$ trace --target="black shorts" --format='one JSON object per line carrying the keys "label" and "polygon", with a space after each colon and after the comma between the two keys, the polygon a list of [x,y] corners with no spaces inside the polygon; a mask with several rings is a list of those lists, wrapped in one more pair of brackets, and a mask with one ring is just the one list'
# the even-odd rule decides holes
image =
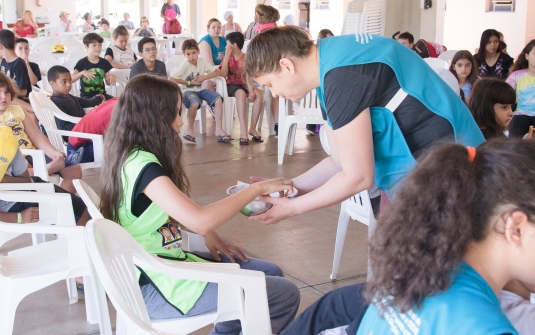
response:
{"label": "black shorts", "polygon": [[[81,198],[67,191],[56,185],[54,185],[55,193],[65,193],[70,194],[73,208],[74,215],[79,218],[83,215],[86,209],[86,205]],[[21,212],[26,209],[32,207],[38,207],[38,204],[36,203],[17,202],[7,211],[13,213]],[[32,177],[33,183],[47,183],[38,177]]]}
{"label": "black shorts", "polygon": [[241,89],[245,91],[246,94],[250,93],[249,92],[246,87],[245,85],[231,84],[227,84],[227,92],[229,97],[234,97],[237,90]]}

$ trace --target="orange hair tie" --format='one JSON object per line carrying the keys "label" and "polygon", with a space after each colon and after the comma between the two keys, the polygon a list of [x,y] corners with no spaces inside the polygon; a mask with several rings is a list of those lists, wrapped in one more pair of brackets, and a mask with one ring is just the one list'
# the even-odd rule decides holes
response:
{"label": "orange hair tie", "polygon": [[476,148],[468,146],[466,146],[466,148],[468,152],[468,160],[471,162],[473,162],[475,158],[476,154]]}

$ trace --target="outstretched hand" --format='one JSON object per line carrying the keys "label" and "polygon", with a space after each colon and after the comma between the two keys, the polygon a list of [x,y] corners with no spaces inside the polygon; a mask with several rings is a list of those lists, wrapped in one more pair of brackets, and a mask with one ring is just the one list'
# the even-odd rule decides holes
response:
{"label": "outstretched hand", "polygon": [[292,200],[282,197],[277,198],[264,195],[259,197],[259,200],[270,203],[274,206],[265,213],[257,215],[251,216],[248,219],[257,221],[263,224],[275,224],[281,221],[291,217],[297,214],[293,206]]}
{"label": "outstretched hand", "polygon": [[206,245],[215,260],[221,261],[220,253],[224,255],[234,263],[236,263],[234,256],[245,262],[248,262],[248,260],[241,250],[236,246],[225,243],[219,236],[216,232],[212,231],[204,236]]}

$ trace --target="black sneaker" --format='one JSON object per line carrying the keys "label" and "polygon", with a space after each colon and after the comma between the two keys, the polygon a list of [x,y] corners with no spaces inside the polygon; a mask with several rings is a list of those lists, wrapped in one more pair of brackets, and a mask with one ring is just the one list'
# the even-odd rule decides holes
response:
{"label": "black sneaker", "polygon": [[316,132],[315,134],[316,124],[307,124],[306,127],[306,131],[308,135],[315,136]]}
{"label": "black sneaker", "polygon": [[275,133],[275,137],[278,138],[278,123],[275,123],[274,128]]}

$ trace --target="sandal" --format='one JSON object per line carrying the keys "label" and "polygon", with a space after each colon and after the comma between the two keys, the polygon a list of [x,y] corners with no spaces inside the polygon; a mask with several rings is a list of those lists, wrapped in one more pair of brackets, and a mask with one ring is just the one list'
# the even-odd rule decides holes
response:
{"label": "sandal", "polygon": [[195,137],[194,137],[190,135],[184,135],[183,138],[187,143],[191,143],[196,144],[196,142]]}
{"label": "sandal", "polygon": [[230,143],[232,139],[229,135],[224,135],[226,136],[222,136],[218,138],[217,142],[219,142]]}
{"label": "sandal", "polygon": [[239,144],[242,145],[249,145],[249,139],[239,138]]}
{"label": "sandal", "polygon": [[256,142],[261,142],[259,143],[263,142],[262,137],[260,136],[252,136],[252,140]]}

